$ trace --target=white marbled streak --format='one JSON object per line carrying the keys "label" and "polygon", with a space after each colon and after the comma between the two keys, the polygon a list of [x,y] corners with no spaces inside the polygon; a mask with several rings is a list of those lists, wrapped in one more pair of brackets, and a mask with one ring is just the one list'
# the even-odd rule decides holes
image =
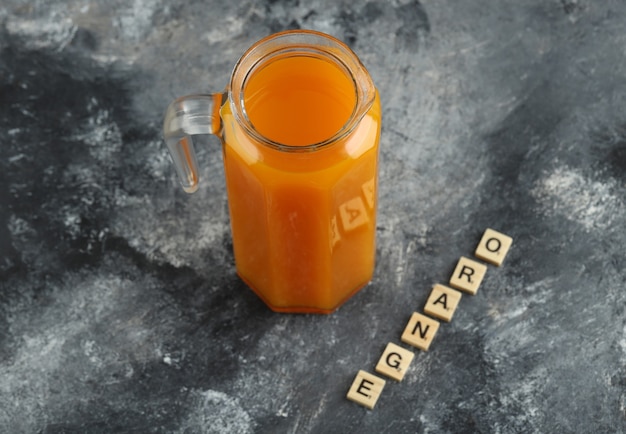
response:
{"label": "white marbled streak", "polygon": [[210,389],[208,390],[193,390],[190,395],[191,399],[190,406],[191,410],[180,426],[177,432],[181,434],[191,432],[201,434],[210,434],[233,433],[244,434],[253,432],[253,424],[251,418],[248,414],[242,407],[239,399],[220,391]]}
{"label": "white marbled streak", "polygon": [[624,221],[626,216],[626,205],[616,193],[620,188],[616,181],[609,180],[601,182],[589,178],[576,169],[564,166],[558,167],[546,176],[538,181],[530,193],[537,200],[540,212],[550,218],[558,216],[579,224],[587,231],[598,230],[606,230],[614,227],[616,222]]}

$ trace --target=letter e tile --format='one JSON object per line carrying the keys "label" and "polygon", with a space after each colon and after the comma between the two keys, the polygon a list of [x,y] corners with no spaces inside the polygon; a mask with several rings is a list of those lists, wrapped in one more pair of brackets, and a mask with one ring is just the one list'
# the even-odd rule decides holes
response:
{"label": "letter e tile", "polygon": [[338,206],[342,224],[344,231],[348,232],[368,223],[369,219],[362,197],[356,197]]}
{"label": "letter e tile", "polygon": [[462,296],[460,292],[437,283],[433,288],[424,308],[425,313],[441,320],[448,322],[451,320],[454,313]]}
{"label": "letter e tile", "polygon": [[480,259],[497,266],[500,266],[504,260],[509,249],[512,243],[512,238],[496,231],[488,228],[485,232],[475,251],[475,256]]}
{"label": "letter e tile", "polygon": [[348,399],[370,409],[373,409],[380,395],[385,384],[385,380],[382,379],[363,370],[359,370],[347,394]]}
{"label": "letter e tile", "polygon": [[411,345],[424,351],[428,351],[430,345],[441,323],[433,319],[419,313],[413,313],[401,337],[402,342]]}
{"label": "letter e tile", "polygon": [[398,381],[402,381],[403,378],[414,357],[414,353],[390,342],[387,345],[375,368],[376,372],[380,373]]}
{"label": "letter e tile", "polygon": [[463,291],[472,295],[476,293],[485,274],[487,269],[486,265],[480,263],[469,259],[465,257],[461,257],[458,262],[449,282],[450,286]]}

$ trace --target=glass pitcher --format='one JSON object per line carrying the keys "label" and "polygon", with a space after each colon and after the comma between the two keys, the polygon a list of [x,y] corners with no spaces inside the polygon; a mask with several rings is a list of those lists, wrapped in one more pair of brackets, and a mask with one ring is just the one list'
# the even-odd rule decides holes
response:
{"label": "glass pitcher", "polygon": [[368,73],[355,54],[339,40],[320,32],[297,30],[275,34],[259,41],[246,51],[235,66],[228,86],[223,93],[184,96],[171,102],[165,115],[163,133],[183,189],[190,194],[198,189],[198,170],[191,136],[198,134],[215,134],[221,139],[235,261],[238,274],[272,310],[282,312],[330,313],[370,281],[374,268],[377,195],[378,149],[381,125],[381,112],[378,94]]}

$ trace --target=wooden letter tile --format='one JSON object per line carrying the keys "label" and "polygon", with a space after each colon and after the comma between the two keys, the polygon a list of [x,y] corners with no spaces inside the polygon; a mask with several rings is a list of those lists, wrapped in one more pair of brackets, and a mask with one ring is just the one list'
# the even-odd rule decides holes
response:
{"label": "wooden letter tile", "polygon": [[424,308],[425,313],[441,320],[448,322],[451,320],[454,313],[462,296],[460,292],[437,283],[433,288]]}
{"label": "wooden letter tile", "polygon": [[485,232],[475,251],[475,256],[478,258],[497,266],[500,266],[504,260],[507,253],[512,243],[512,238],[496,231],[488,228]]}
{"label": "wooden letter tile", "polygon": [[373,409],[385,384],[386,381],[365,371],[359,370],[351,386],[347,395],[348,399],[366,407],[370,409]]}
{"label": "wooden letter tile", "polygon": [[465,257],[461,257],[458,262],[449,283],[453,287],[461,290],[472,295],[476,293],[485,274],[487,269],[486,265],[480,263],[469,259]]}
{"label": "wooden letter tile", "polygon": [[377,372],[387,376],[398,381],[402,380],[410,364],[414,357],[414,353],[390,342],[387,345],[375,369]]}
{"label": "wooden letter tile", "polygon": [[406,343],[422,350],[427,351],[439,327],[440,323],[433,319],[419,313],[413,313],[401,337],[402,342]]}

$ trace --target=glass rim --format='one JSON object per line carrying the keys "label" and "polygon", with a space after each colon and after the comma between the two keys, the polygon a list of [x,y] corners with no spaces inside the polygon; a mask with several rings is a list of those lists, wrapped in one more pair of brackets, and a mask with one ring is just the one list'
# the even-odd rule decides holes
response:
{"label": "glass rim", "polygon": [[[371,107],[375,98],[376,90],[369,74],[357,56],[347,45],[331,35],[311,30],[289,30],[270,35],[253,44],[241,57],[234,67],[230,80],[228,97],[232,112],[238,124],[243,127],[244,131],[258,142],[269,147],[286,152],[310,152],[324,148],[343,139],[352,132]],[[263,135],[254,127],[245,110],[244,97],[244,87],[249,77],[261,66],[267,62],[286,53],[292,55],[305,55],[316,56],[332,62],[348,74],[354,85],[356,96],[355,105],[349,118],[339,130],[329,137],[321,141],[305,145],[291,145],[275,141]]]}

